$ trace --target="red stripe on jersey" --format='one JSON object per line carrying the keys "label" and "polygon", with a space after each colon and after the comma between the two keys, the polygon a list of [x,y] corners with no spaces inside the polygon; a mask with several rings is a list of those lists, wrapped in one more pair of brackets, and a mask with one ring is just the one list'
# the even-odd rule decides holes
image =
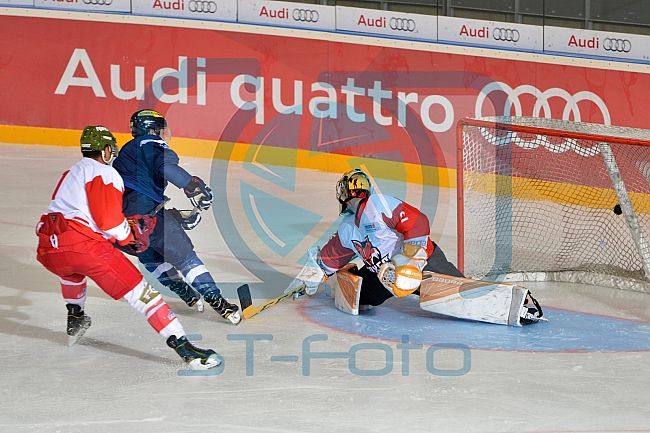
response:
{"label": "red stripe on jersey", "polygon": [[355,252],[344,247],[341,243],[337,232],[335,233],[322,248],[321,253],[321,262],[331,271],[330,274],[344,267],[355,256]]}
{"label": "red stripe on jersey", "polygon": [[69,174],[70,170],[66,170],[61,176],[54,190],[52,195],[51,200],[54,200],[57,193],[63,181],[66,177]]}
{"label": "red stripe on jersey", "polygon": [[391,228],[403,234],[405,240],[430,235],[430,224],[427,216],[414,207],[406,203],[402,202],[393,211],[391,218],[388,218],[384,213],[382,216],[385,223]]}
{"label": "red stripe on jersey", "polygon": [[116,189],[112,183],[108,185],[104,183],[102,176],[97,176],[85,185],[88,201],[89,209],[92,217],[100,230],[109,230],[122,224],[125,218],[122,212],[122,191]]}
{"label": "red stripe on jersey", "polygon": [[[416,208],[402,201],[393,211],[391,219],[384,214],[381,215],[386,225],[403,234],[404,242],[410,239],[422,237],[430,235],[430,223],[428,217]],[[426,250],[430,257],[434,250],[434,245],[430,238],[427,238]]]}

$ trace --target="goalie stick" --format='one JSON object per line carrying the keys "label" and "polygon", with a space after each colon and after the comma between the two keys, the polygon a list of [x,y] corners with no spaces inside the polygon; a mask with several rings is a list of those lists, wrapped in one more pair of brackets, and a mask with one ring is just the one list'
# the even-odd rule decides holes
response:
{"label": "goalie stick", "polygon": [[300,295],[304,294],[305,284],[303,283],[280,296],[270,300],[258,307],[254,307],[252,304],[252,298],[249,286],[245,284],[239,287],[237,291],[244,319],[248,319],[269,308],[287,298],[293,298],[296,294]]}

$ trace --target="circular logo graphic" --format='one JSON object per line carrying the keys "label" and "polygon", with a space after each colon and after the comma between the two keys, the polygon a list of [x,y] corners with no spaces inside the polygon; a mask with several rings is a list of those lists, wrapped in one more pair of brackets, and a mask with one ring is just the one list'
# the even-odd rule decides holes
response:
{"label": "circular logo graphic", "polygon": [[603,47],[605,51],[609,51],[627,53],[631,51],[632,47],[631,41],[627,39],[613,38],[605,38],[603,42]]}
{"label": "circular logo graphic", "polygon": [[518,31],[519,30],[507,28],[493,28],[493,39],[501,41],[516,42],[520,39],[520,35]]}
{"label": "circular logo graphic", "polygon": [[213,1],[191,0],[189,3],[188,9],[190,12],[211,13],[216,13],[217,9],[217,3]]}
{"label": "circular logo graphic", "polygon": [[412,19],[408,19],[402,18],[392,17],[389,23],[391,30],[397,30],[410,32],[414,32],[416,28],[416,22]]}
{"label": "circular logo graphic", "polygon": [[318,22],[319,18],[319,14],[317,10],[299,9],[293,9],[292,16],[295,21],[312,22]]}
{"label": "circular logo graphic", "polygon": [[[376,192],[398,197],[419,208],[433,220],[438,202],[438,189],[428,185],[437,185],[437,174],[425,166],[437,166],[434,143],[421,137],[428,137],[421,123],[414,122],[411,128],[393,127],[390,131],[372,120],[358,124],[342,116],[337,119],[326,119],[294,114],[280,114],[263,125],[256,125],[253,111],[239,111],[233,117],[223,133],[213,159],[210,182],[215,195],[213,210],[217,225],[228,247],[245,267],[260,280],[266,283],[276,297],[305,264],[307,251],[311,246],[323,246],[338,227],[338,203],[335,197],[335,186],[342,173],[358,167],[370,175]],[[407,165],[420,171],[417,176],[425,186],[407,183]],[[421,165],[400,163],[400,161],[421,161]],[[344,112],[343,104],[337,109]]]}

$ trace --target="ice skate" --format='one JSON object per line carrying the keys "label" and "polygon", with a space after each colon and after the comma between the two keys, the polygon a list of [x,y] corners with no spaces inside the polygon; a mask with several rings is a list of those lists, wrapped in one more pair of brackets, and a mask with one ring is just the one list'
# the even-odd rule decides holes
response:
{"label": "ice skate", "polygon": [[68,311],[67,322],[67,333],[69,336],[68,346],[73,346],[91,325],[91,318],[85,314],[83,310],[79,305],[71,304],[66,305]]}
{"label": "ice skate", "polygon": [[190,307],[196,307],[199,312],[204,312],[204,305],[200,297],[199,292],[195,290],[192,286],[183,281],[175,281],[168,286],[170,290],[176,294]]}
{"label": "ice skate", "polygon": [[525,301],[520,316],[520,324],[525,325],[532,324],[541,321],[547,322],[548,320],[543,316],[543,312],[541,307],[537,300],[528,292],[526,295]]}
{"label": "ice skate", "polygon": [[235,325],[241,322],[241,315],[239,311],[239,307],[237,305],[229,303],[228,300],[222,297],[221,294],[214,291],[204,293],[204,298],[207,303],[225,319],[229,320]]}
{"label": "ice skate", "polygon": [[201,349],[196,347],[189,342],[185,336],[177,338],[174,334],[167,339],[167,344],[170,348],[174,349],[179,356],[188,364],[191,369],[196,370],[206,370],[214,368],[220,365],[221,361],[214,350],[208,349]]}

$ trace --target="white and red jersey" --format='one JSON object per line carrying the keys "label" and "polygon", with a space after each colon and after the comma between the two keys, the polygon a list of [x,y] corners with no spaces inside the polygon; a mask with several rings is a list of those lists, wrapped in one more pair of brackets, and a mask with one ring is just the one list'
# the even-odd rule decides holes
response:
{"label": "white and red jersey", "polygon": [[345,215],[337,231],[328,241],[321,250],[321,259],[326,274],[330,275],[345,266],[357,254],[363,261],[368,269],[373,272],[377,272],[382,264],[390,261],[395,254],[399,252],[405,242],[421,245],[426,249],[429,257],[433,252],[434,246],[429,237],[430,227],[428,218],[416,208],[396,198],[380,194],[373,194],[361,203],[355,215],[349,214]]}
{"label": "white and red jersey", "polygon": [[48,213],[60,212],[74,229],[92,238],[97,239],[117,240],[120,244],[124,244],[130,237],[131,230],[122,211],[122,198],[124,187],[122,179],[114,168],[90,158],[85,157],[62,174],[52,195],[52,199],[48,207]]}

